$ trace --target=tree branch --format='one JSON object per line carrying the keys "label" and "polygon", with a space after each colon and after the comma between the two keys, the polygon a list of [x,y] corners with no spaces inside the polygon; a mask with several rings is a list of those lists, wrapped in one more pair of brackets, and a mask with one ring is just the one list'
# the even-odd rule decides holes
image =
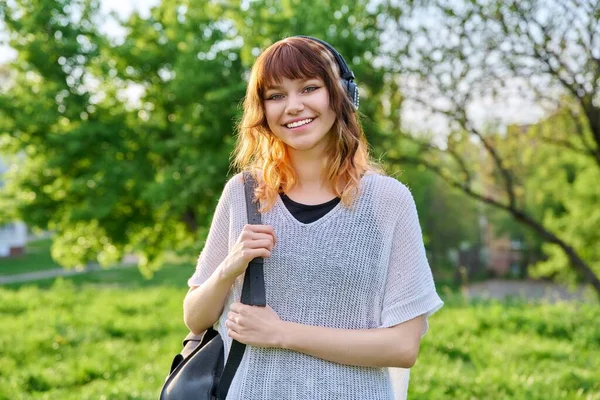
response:
{"label": "tree branch", "polygon": [[595,157],[595,155],[591,149],[578,147],[568,140],[564,139],[559,139],[547,136],[540,136],[541,140],[548,144],[560,147],[567,149],[582,155],[588,156]]}
{"label": "tree branch", "polygon": [[582,123],[580,118],[573,109],[569,108],[569,112],[576,126],[575,132],[580,138],[583,144],[589,155],[593,157],[600,168],[600,142],[595,142],[595,147],[593,144],[589,143],[585,134],[585,129]]}
{"label": "tree branch", "polygon": [[518,209],[513,205],[509,204],[505,204],[493,198],[474,191],[471,186],[443,173],[439,167],[421,159],[413,157],[402,156],[394,158],[388,158],[388,160],[398,163],[408,163],[416,165],[422,165],[443,179],[448,184],[459,189],[472,198],[490,205],[496,208],[509,212],[516,220],[529,227],[541,236],[546,242],[557,245],[562,249],[569,259],[577,274],[582,277],[584,281],[592,285],[600,297],[600,280],[576,251],[556,234],[548,229],[523,210]]}
{"label": "tree branch", "polygon": [[468,168],[465,162],[455,150],[449,147],[447,150],[443,150],[436,146],[435,146],[428,142],[421,141],[417,139],[411,135],[407,134],[402,134],[402,137],[418,145],[422,149],[426,151],[431,150],[438,152],[444,155],[447,153],[451,155],[458,165],[460,169],[464,174],[466,182],[470,184],[472,180],[472,172]]}
{"label": "tree branch", "polygon": [[511,205],[514,206],[516,203],[516,198],[514,190],[513,178],[511,173],[508,169],[504,167],[504,163],[499,153],[486,139],[483,134],[472,125],[468,119],[464,107],[452,100],[451,101],[456,108],[456,115],[450,111],[440,109],[418,98],[413,99],[436,113],[437,112],[443,114],[456,121],[468,132],[472,134],[478,138],[492,158],[496,167],[502,176],[504,181],[504,185]]}
{"label": "tree branch", "polygon": [[[536,58],[545,64],[549,73],[561,82],[562,85],[578,99],[581,100],[578,89],[583,89],[575,82],[572,84],[568,82],[563,78],[558,70],[553,67],[548,55],[552,55],[560,66],[568,72],[570,76],[574,76],[557,55],[547,48],[547,41],[539,45],[528,28],[523,31],[531,44],[531,49]],[[548,38],[547,31],[543,26],[536,21],[528,19],[523,11],[519,6],[517,2],[512,2],[510,6],[514,5],[514,9],[517,11],[517,15],[525,25],[532,23],[539,27],[544,32],[545,38]],[[501,24],[505,34],[509,36],[512,32],[511,28],[507,25],[503,15],[500,12],[498,20]],[[526,53],[520,53],[521,56],[531,57],[531,55]],[[539,46],[542,46],[543,54],[539,47]]]}

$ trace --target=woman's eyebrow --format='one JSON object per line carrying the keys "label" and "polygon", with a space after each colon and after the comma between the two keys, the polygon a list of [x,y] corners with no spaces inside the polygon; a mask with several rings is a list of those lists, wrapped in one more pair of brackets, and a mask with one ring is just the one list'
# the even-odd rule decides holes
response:
{"label": "woman's eyebrow", "polygon": [[282,89],[282,87],[278,85],[275,85],[271,86],[267,86],[265,89],[265,91],[272,90]]}
{"label": "woman's eyebrow", "polygon": [[[279,85],[268,85],[270,86],[266,86],[265,91],[274,90],[278,90],[283,89],[283,87]],[[316,82],[319,80],[316,78],[308,78],[304,79],[301,79],[301,83],[303,83],[303,84],[310,81],[314,81]]]}

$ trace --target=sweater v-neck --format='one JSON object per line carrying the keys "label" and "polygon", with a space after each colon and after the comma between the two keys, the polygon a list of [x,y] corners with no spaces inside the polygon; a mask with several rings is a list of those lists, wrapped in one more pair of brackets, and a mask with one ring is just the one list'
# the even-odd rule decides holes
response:
{"label": "sweater v-neck", "polygon": [[[283,201],[281,194],[278,194],[276,202],[276,206],[278,207],[288,220],[297,225],[304,227],[315,227],[320,225],[328,220],[333,216],[338,213],[341,207],[341,201],[334,207],[328,212],[320,218],[312,222],[306,223],[300,221],[294,217],[290,211],[286,206]],[[323,204],[319,205],[304,205],[300,203],[295,202],[288,197],[288,200],[297,205],[305,208],[318,207],[340,199],[335,198]]]}
{"label": "sweater v-neck", "polygon": [[294,217],[294,218],[303,223],[309,223],[314,222],[328,214],[341,200],[338,196],[328,201],[318,204],[305,204],[296,202],[284,193],[280,193],[280,196],[285,206]]}
{"label": "sweater v-neck", "polygon": [[[280,194],[278,194],[276,201],[276,206],[285,216],[289,220],[294,224],[306,228],[310,228],[317,227],[329,220],[339,213],[343,206],[341,201],[326,214],[315,221],[308,223],[304,223],[295,218],[285,205]],[[359,183],[359,196],[361,196],[365,186],[365,179],[372,174],[366,173],[361,176]],[[296,204],[311,208],[311,205],[304,205],[295,202],[288,197],[288,200]],[[337,197],[323,204],[325,204],[338,200],[340,200]],[[322,204],[315,206],[322,206]]]}

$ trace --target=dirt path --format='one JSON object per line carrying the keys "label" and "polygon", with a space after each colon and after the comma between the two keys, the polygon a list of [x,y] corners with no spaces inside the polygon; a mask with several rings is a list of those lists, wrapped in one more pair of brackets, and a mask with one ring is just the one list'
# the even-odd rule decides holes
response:
{"label": "dirt path", "polygon": [[[98,271],[103,269],[100,265],[92,264],[84,268],[76,269],[68,269],[58,268],[32,272],[19,274],[0,276],[0,285],[3,285],[13,283],[18,283],[34,281],[45,279],[49,279],[61,276],[68,276],[84,274],[94,271]],[[113,268],[129,268],[138,266],[135,262],[126,262],[116,267],[110,267]]]}
{"label": "dirt path", "polygon": [[568,300],[586,300],[590,298],[583,288],[579,288],[573,291],[564,286],[555,283],[529,280],[520,281],[492,279],[484,282],[475,283],[463,289],[463,293],[467,296],[472,298],[477,297],[503,299],[507,297],[521,297],[533,300],[538,300],[543,299],[552,302]]}

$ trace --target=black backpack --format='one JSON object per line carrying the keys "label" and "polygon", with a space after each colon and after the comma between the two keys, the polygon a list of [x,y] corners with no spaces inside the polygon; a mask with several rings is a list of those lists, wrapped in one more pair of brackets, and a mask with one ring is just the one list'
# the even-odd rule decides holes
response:
{"label": "black backpack", "polygon": [[[226,364],[224,360],[224,351],[222,338],[214,329],[210,328],[198,336],[190,332],[183,341],[183,350],[174,357],[170,370],[160,394],[160,400],[225,400],[230,386],[242,359],[246,345],[233,340],[230,352]],[[266,303],[264,281],[263,258],[255,258],[248,265],[245,274],[241,298],[241,302],[245,304],[264,307]],[[261,224],[261,216],[258,210],[258,202],[254,202],[254,189],[256,184],[251,174],[246,172],[244,176],[244,183],[248,224]]]}

